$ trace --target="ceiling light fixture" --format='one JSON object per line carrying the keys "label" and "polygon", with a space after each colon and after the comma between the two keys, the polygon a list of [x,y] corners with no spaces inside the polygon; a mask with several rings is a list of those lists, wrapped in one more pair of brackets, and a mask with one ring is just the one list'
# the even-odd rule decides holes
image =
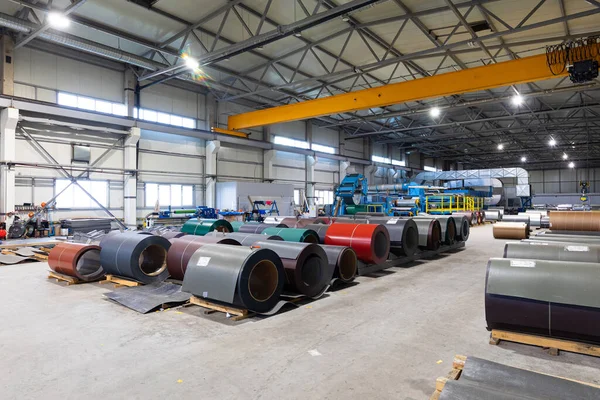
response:
{"label": "ceiling light fixture", "polygon": [[433,107],[430,111],[430,115],[434,118],[438,117],[441,113],[441,110],[439,108],[435,107]]}
{"label": "ceiling light fixture", "polygon": [[188,57],[184,57],[185,63],[186,66],[191,69],[194,70],[198,68],[199,68],[199,63],[196,59]]}
{"label": "ceiling light fixture", "polygon": [[497,148],[499,149],[497,150],[503,150],[504,146],[503,144],[498,144]]}
{"label": "ceiling light fixture", "polygon": [[296,37],[301,37],[302,35],[302,33],[300,32],[295,32],[294,35]]}
{"label": "ceiling light fixture", "polygon": [[341,18],[343,22],[348,22],[349,20],[349,16],[347,14],[343,14]]}
{"label": "ceiling light fixture", "polygon": [[566,154],[567,153],[563,154],[562,158],[565,160],[568,159],[568,155]]}
{"label": "ceiling light fixture", "polygon": [[69,27],[71,21],[64,15],[60,13],[56,12],[49,12],[47,18],[48,22],[53,28],[57,28],[62,29]]}
{"label": "ceiling light fixture", "polygon": [[576,165],[572,162],[570,162],[568,166],[570,167],[568,168],[574,168],[575,166]]}
{"label": "ceiling light fixture", "polygon": [[553,138],[551,138],[549,142],[550,147],[551,146],[555,146],[556,144],[556,140]]}
{"label": "ceiling light fixture", "polygon": [[516,95],[512,97],[512,101],[513,105],[518,106],[519,106],[524,102],[524,98],[519,94],[516,94]]}
{"label": "ceiling light fixture", "polygon": [[528,159],[524,156],[521,157],[521,162],[526,162],[527,160]]}

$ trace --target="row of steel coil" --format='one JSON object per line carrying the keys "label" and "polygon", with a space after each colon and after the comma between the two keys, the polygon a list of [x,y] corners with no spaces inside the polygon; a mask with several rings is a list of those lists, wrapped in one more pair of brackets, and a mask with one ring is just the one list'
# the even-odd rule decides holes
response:
{"label": "row of steel coil", "polygon": [[594,343],[600,343],[600,258],[600,212],[566,211],[550,211],[549,216],[551,229],[531,236],[527,227],[527,238],[505,244],[503,258],[491,258],[487,266],[485,292],[485,309],[488,330],[498,329]]}
{"label": "row of steel coil", "polygon": [[391,253],[397,256],[412,256],[419,250],[435,250],[442,244],[452,244],[458,241],[466,241],[469,235],[469,222],[466,217],[438,216],[421,216],[413,218],[378,217],[315,219],[271,218],[263,223],[231,223],[224,220],[188,220],[180,232],[160,231],[160,235],[149,232],[124,232],[114,231],[103,237],[98,246],[64,242],[56,246],[49,255],[49,266],[57,272],[73,276],[83,281],[98,280],[105,274],[117,275],[147,284],[162,282],[169,277],[182,282],[182,290],[197,296],[242,307],[257,312],[267,312],[275,307],[283,292],[318,298],[334,281],[349,282],[356,277],[359,260],[365,264],[380,264],[385,262]]}

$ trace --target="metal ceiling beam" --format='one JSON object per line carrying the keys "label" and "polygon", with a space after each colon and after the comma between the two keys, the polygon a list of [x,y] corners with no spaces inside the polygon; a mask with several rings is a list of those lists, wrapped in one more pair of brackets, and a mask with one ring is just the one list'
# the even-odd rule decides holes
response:
{"label": "metal ceiling beam", "polygon": [[[50,28],[51,26],[49,21],[46,21],[44,24],[34,31],[27,36],[17,41],[14,46],[15,50],[23,46],[31,41]],[[60,12],[65,17],[72,13],[86,2],[86,0],[76,0],[70,4],[67,8]]]}
{"label": "metal ceiling beam", "polygon": [[[566,71],[558,75],[553,74],[547,64],[546,54],[538,55],[434,76],[410,81],[402,82],[314,100],[236,115],[228,116],[228,130],[237,130],[322,116],[354,111],[362,109],[403,103],[455,94],[478,91],[516,84],[550,79],[566,75]],[[600,60],[598,53],[595,58]]]}

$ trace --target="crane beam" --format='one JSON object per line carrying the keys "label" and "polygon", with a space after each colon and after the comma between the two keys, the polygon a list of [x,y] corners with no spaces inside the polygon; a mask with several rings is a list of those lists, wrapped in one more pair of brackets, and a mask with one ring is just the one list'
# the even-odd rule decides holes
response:
{"label": "crane beam", "polygon": [[[436,75],[337,95],[234,115],[228,117],[228,129],[232,131],[329,115],[428,99],[496,88],[506,86],[551,79],[568,75],[566,68],[549,67],[546,54],[538,55],[451,72]],[[563,60],[567,57],[562,50],[553,55],[555,60]],[[596,51],[593,58],[600,62],[600,52]]]}

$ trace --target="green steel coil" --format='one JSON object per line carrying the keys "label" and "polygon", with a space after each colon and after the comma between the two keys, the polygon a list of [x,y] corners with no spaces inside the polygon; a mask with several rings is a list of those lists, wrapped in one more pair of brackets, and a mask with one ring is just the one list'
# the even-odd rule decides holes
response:
{"label": "green steel coil", "polygon": [[240,227],[245,224],[243,223],[245,222],[237,221],[232,221],[230,223],[232,227],[234,232],[238,232]]}
{"label": "green steel coil", "polygon": [[232,226],[228,221],[221,219],[198,219],[195,218],[187,220],[181,229],[181,232],[188,234],[203,236],[210,232],[214,231],[225,232],[233,232],[234,230]]}
{"label": "green steel coil", "polygon": [[319,236],[314,230],[308,229],[284,228],[280,228],[274,227],[272,228],[268,228],[262,231],[262,235],[276,235],[281,237],[285,241],[295,242],[314,243],[319,243]]}
{"label": "green steel coil", "polygon": [[366,206],[364,205],[347,205],[345,209],[345,214],[352,215],[354,215],[359,212],[366,212]]}

